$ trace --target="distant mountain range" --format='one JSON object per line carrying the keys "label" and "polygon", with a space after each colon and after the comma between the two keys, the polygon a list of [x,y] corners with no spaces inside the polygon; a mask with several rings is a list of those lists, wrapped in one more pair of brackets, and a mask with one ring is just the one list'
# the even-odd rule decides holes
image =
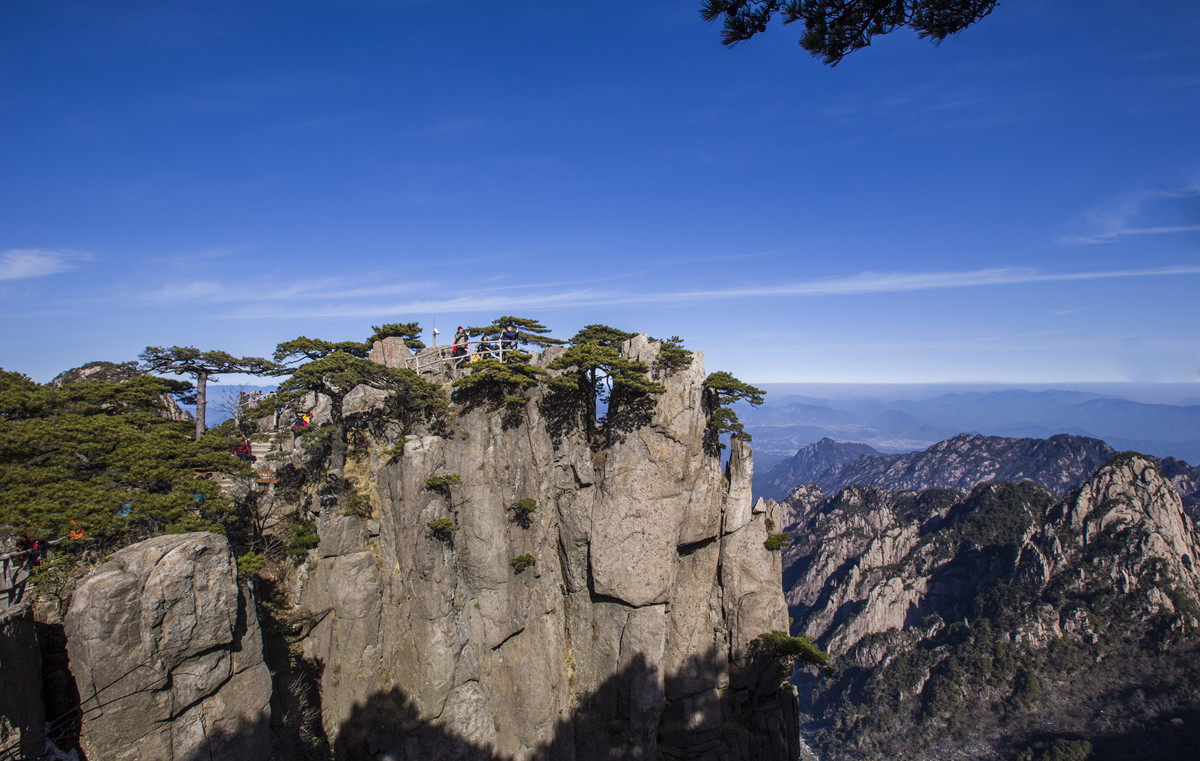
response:
{"label": "distant mountain range", "polygon": [[[1200,534],[1187,518],[1163,467],[1137,454],[1118,454],[1061,499],[1033,483],[990,482],[967,493],[940,488],[917,493],[854,485],[826,498],[813,486],[797,488],[787,502],[793,543],[784,550],[783,577],[795,634],[811,637],[834,658],[835,672],[817,677],[802,671],[796,674],[806,737],[824,761],[900,758],[943,759],[1115,760],[1195,758],[1200,738],[1200,689],[1195,678],[1200,648],[1200,575],[1194,560],[1200,553]],[[1105,446],[1096,440],[1055,437],[1039,445],[1027,440],[1008,440],[1050,467],[1054,450],[1068,460]],[[1001,442],[955,437],[925,459],[966,464]]]}
{"label": "distant mountain range", "polygon": [[875,397],[839,398],[797,395],[767,396],[767,403],[758,408],[740,404],[736,409],[743,425],[753,437],[757,468],[765,472],[803,447],[823,439],[860,442],[886,454],[915,451],[963,433],[1008,437],[1045,439],[1061,433],[1103,440],[1117,450],[1133,450],[1161,458],[1170,457],[1200,464],[1200,404],[1145,403],[1089,391],[1006,389],[1002,390],[943,393],[924,398],[891,399]]}
{"label": "distant mountain range", "polygon": [[[1029,479],[1061,498],[1118,453],[1099,439],[1061,434],[1046,439],[1001,437],[961,434],[916,453],[884,455],[865,445],[840,443],[827,438],[799,450],[793,457],[754,478],[754,495],[783,501],[797,485],[816,484],[825,495],[833,495],[851,484],[897,491],[922,491],[930,489],[951,489],[968,492],[981,483],[998,480],[1019,483]],[[1157,461],[1165,476],[1175,485],[1192,517],[1200,520],[1200,470],[1173,457]]]}

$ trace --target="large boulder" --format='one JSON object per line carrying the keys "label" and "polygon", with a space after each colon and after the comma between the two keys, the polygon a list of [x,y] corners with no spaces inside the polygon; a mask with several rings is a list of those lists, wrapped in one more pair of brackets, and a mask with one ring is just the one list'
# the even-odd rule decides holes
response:
{"label": "large boulder", "polygon": [[234,558],[224,537],[208,533],[160,536],[120,550],[81,582],[65,619],[69,655],[80,693],[83,718],[81,744],[89,759],[182,761],[202,758],[263,759],[270,753],[269,718],[271,679],[262,657],[261,637],[251,590],[238,584]]}

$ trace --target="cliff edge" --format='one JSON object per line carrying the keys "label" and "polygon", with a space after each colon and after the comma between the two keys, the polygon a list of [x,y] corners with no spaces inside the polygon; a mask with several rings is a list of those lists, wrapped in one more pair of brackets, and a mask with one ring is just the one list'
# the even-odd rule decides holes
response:
{"label": "cliff edge", "polygon": [[[310,624],[299,651],[320,673],[322,723],[338,758],[575,758],[795,759],[799,753],[795,693],[776,662],[756,652],[757,635],[789,628],[778,554],[763,547],[775,503],[750,504],[752,457],[748,444],[735,440],[725,473],[705,431],[711,409],[700,352],[683,369],[652,371],[666,390],[640,409],[610,407],[602,445],[592,431],[566,423],[549,390],[540,385],[521,410],[461,405],[441,432],[350,449],[346,476],[371,486],[372,517],[330,516],[322,523],[321,542],[306,566],[299,614]],[[641,335],[622,345],[623,356],[653,364],[660,346]],[[544,369],[556,355],[552,348],[537,360]]]}

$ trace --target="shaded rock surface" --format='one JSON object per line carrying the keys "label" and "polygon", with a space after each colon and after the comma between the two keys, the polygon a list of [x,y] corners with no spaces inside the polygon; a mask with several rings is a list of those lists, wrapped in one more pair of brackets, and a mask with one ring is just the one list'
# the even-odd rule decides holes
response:
{"label": "shaded rock surface", "polygon": [[251,592],[238,584],[233,556],[223,536],[201,533],[160,536],[122,549],[81,581],[65,618],[68,650],[79,690],[83,715],[81,744],[89,759],[262,759],[271,753],[268,722],[271,680],[262,658],[261,638]]}
{"label": "shaded rock surface", "polygon": [[5,756],[17,758],[38,758],[44,746],[43,724],[45,720],[41,686],[41,660],[32,613],[27,605],[22,604],[0,609],[0,750]]}
{"label": "shaded rock surface", "polygon": [[[653,374],[668,389],[648,406],[617,397],[610,409],[603,443],[592,442],[580,427],[561,424],[563,411],[539,391],[518,416],[478,406],[461,408],[444,436],[412,436],[395,457],[382,442],[346,465],[358,482],[376,484],[372,499],[379,535],[350,524],[358,517],[326,522],[304,584],[299,613],[313,624],[300,646],[305,658],[319,665],[324,727],[339,758],[570,758],[791,759],[798,755],[795,694],[775,664],[759,662],[752,644],[759,633],[788,628],[779,554],[765,550],[766,519],[780,520],[777,503],[750,504],[752,457],[748,444],[735,442],[729,472],[722,474],[719,456],[704,450],[708,406],[702,355],[696,353],[690,368]],[[659,345],[639,335],[621,347],[625,355],[653,365]],[[428,524],[447,518],[455,527],[435,537]],[[428,479],[449,474],[461,479],[441,487]],[[535,563],[519,570],[513,560],[527,554]],[[531,499],[535,509],[525,514],[513,506]]]}

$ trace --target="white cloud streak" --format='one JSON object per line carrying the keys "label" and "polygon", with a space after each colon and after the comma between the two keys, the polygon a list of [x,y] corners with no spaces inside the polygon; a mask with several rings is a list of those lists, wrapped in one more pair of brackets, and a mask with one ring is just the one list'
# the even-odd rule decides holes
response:
{"label": "white cloud streak", "polygon": [[626,291],[604,291],[587,288],[545,292],[538,285],[470,291],[458,287],[451,298],[427,298],[397,303],[338,303],[307,301],[303,303],[274,301],[270,304],[259,303],[229,312],[228,317],[264,319],[380,317],[390,315],[451,313],[528,308],[566,308],[642,304],[677,304],[775,296],[796,298],[867,295],[978,287],[1173,276],[1200,275],[1200,265],[1182,265],[1169,267],[1065,273],[1043,273],[1031,268],[996,268],[956,272],[894,273],[863,273],[846,277],[719,289],[630,293]]}
{"label": "white cloud streak", "polygon": [[1087,232],[1059,237],[1058,242],[1063,245],[1082,245],[1108,243],[1130,236],[1173,234],[1200,231],[1200,224],[1148,225],[1138,225],[1133,221],[1157,201],[1200,197],[1200,186],[1189,184],[1177,188],[1149,190],[1128,194],[1108,205],[1090,210],[1083,215]]}
{"label": "white cloud streak", "polygon": [[0,281],[41,277],[75,269],[79,261],[89,258],[84,255],[75,253],[37,249],[11,249],[0,253]]}

